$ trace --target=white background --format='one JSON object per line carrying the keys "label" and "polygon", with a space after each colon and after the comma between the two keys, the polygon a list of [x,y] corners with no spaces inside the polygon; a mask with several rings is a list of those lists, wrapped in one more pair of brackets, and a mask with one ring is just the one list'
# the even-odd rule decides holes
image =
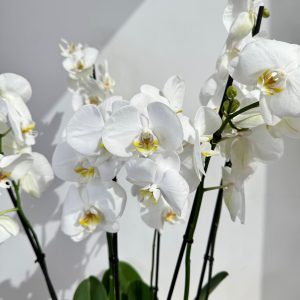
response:
{"label": "white background", "polygon": [[[117,81],[116,93],[128,98],[136,92],[141,84],[148,83],[161,87],[169,75],[178,74],[185,79],[187,87],[185,112],[192,117],[199,104],[198,93],[205,79],[213,72],[216,59],[222,48],[226,35],[222,22],[222,13],[226,1],[172,0],[89,1],[69,0],[42,1],[29,0],[1,2],[0,35],[0,73],[13,72],[24,75],[32,84],[34,94],[29,106],[37,122],[40,135],[35,149],[51,158],[55,142],[59,141],[61,130],[72,114],[70,96],[66,91],[66,74],[63,70],[57,45],[61,37],[74,41],[86,42],[101,49],[110,62],[110,71]],[[298,141],[287,141],[286,154],[282,160],[266,168],[261,167],[247,185],[247,209],[246,224],[232,223],[226,210],[223,210],[217,244],[214,272],[226,270],[231,274],[209,299],[216,300],[294,300],[299,299],[300,290],[298,271],[300,263],[299,205],[299,151],[300,145]],[[46,252],[50,274],[61,299],[71,299],[76,284],[90,274],[99,275],[108,266],[104,235],[99,233],[87,241],[77,244],[62,234],[59,228],[61,206],[67,186],[56,180],[40,200],[24,198],[24,207],[34,224]],[[22,234],[0,246],[0,300],[47,300],[48,296],[40,271],[33,263],[35,258],[26,237]],[[135,199],[129,197],[126,211],[121,222],[119,257],[134,264],[145,280],[149,281],[149,273],[152,231],[140,221],[138,205]],[[272,18],[268,20],[272,37],[291,42],[299,42],[297,18],[300,5],[293,0],[283,1],[273,0],[271,8]],[[160,281],[160,299],[165,299],[185,226],[168,226],[163,233]],[[194,297],[216,193],[212,192],[205,197],[198,224],[192,258],[192,281],[191,298]],[[217,184],[220,174],[219,169],[220,161],[215,160],[208,184]],[[180,278],[173,299],[182,299],[183,278]],[[0,205],[5,208],[10,204],[8,199],[2,199]]]}

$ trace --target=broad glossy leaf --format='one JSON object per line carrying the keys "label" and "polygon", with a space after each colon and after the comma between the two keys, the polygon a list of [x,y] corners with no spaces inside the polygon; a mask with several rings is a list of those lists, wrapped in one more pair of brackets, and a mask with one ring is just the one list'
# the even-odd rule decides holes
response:
{"label": "broad glossy leaf", "polygon": [[[212,277],[210,284],[209,290],[209,294],[213,292],[218,285],[228,276],[228,273],[226,272],[221,272]],[[200,297],[196,300],[204,300],[206,299],[207,289],[208,291],[208,286],[207,284],[202,288]]]}
{"label": "broad glossy leaf", "polygon": [[73,300],[100,300],[98,299],[104,300],[108,300],[107,294],[105,289],[103,285],[96,277],[92,276],[82,281],[77,288],[74,295]]}
{"label": "broad glossy leaf", "polygon": [[[131,282],[136,281],[140,281],[142,280],[140,276],[136,270],[129,264],[125,262],[121,261],[119,263],[119,275],[120,287],[121,293],[123,293],[127,294],[128,287]],[[110,294],[110,269],[106,270],[103,276],[102,281],[108,294]]]}
{"label": "broad glossy leaf", "polygon": [[128,288],[128,300],[142,300],[140,299],[147,300],[152,300],[153,298],[152,293],[149,286],[144,283],[143,281],[140,280],[131,282]]}

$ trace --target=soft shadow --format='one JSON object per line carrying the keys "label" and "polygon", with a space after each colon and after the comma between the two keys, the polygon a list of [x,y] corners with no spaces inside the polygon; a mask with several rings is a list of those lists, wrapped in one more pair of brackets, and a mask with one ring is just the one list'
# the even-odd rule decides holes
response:
{"label": "soft shadow", "polygon": [[[280,161],[268,166],[267,170],[266,187],[267,191],[266,200],[266,204],[264,252],[262,266],[263,270],[262,291],[262,300],[275,300],[284,299],[295,300],[299,299],[300,291],[299,279],[300,257],[300,223],[299,178],[300,162],[299,158],[300,148],[300,140],[285,139],[285,152],[284,156]],[[300,24],[299,13],[300,5],[299,1],[289,0],[284,1],[272,1],[271,6],[271,37],[282,41],[300,44],[299,29]]]}

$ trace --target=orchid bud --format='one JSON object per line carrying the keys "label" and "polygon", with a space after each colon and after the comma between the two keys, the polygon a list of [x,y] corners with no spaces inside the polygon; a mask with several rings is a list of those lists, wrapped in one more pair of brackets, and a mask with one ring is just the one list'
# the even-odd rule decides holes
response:
{"label": "orchid bud", "polygon": [[237,89],[233,86],[229,86],[226,91],[226,95],[229,101],[230,100],[234,100],[237,95]]}
{"label": "orchid bud", "polygon": [[264,8],[263,13],[263,17],[265,18],[269,18],[270,16],[270,12],[268,8]]}

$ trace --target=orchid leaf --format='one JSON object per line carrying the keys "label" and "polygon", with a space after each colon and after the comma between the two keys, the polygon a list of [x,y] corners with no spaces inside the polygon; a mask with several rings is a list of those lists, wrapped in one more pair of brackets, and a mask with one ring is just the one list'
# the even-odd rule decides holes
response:
{"label": "orchid leaf", "polygon": [[98,299],[104,300],[108,300],[108,297],[105,288],[101,282],[95,277],[94,276],[90,276],[89,278],[82,281],[77,288],[74,295],[73,300],[100,300]]}

